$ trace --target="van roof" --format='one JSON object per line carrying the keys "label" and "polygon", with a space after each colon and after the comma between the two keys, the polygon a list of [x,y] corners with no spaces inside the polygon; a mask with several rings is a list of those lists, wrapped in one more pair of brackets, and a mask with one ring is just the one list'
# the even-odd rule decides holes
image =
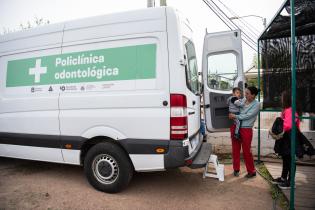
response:
{"label": "van roof", "polygon": [[148,8],[136,10],[127,11],[96,16],[77,19],[58,23],[50,24],[42,26],[35,27],[24,31],[19,31],[6,34],[0,36],[0,43],[16,39],[39,35],[53,32],[57,32],[65,30],[76,29],[85,27],[89,26],[90,27],[99,25],[114,24],[125,22],[132,22],[136,21],[154,19],[158,19],[162,18],[165,13],[165,7],[156,7],[152,8]]}
{"label": "van roof", "polygon": [[[37,45],[32,44],[34,38],[38,36],[47,35],[48,37],[41,41],[41,46],[46,45],[60,45],[62,41],[62,32],[65,31],[76,30],[82,28],[110,25],[117,24],[130,23],[142,21],[148,21],[161,20],[165,19],[165,11],[166,7],[156,7],[154,8],[147,8],[136,10],[128,11],[97,16],[85,18],[47,25],[33,28],[25,31],[21,31],[10,33],[0,36],[0,55],[6,52],[10,52],[24,49],[28,49],[38,47],[39,43],[38,41]],[[169,10],[175,13],[174,8]],[[163,25],[167,24],[163,20]],[[165,25],[163,30],[167,30]],[[23,46],[25,42],[27,46]],[[14,41],[18,40],[18,42]]]}

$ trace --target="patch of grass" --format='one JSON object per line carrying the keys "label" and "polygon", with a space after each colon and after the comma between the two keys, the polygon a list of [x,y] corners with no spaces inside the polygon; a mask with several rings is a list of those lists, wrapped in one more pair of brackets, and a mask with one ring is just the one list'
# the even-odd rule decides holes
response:
{"label": "patch of grass", "polygon": [[265,179],[267,180],[270,186],[270,190],[272,198],[275,202],[279,202],[281,208],[285,210],[287,210],[289,209],[289,205],[287,200],[285,196],[282,192],[278,187],[278,186],[271,183],[272,177],[268,170],[263,163],[259,163],[261,164],[256,165],[257,170],[258,168],[258,173]]}
{"label": "patch of grass", "polygon": [[232,155],[230,154],[217,154],[219,162],[223,164],[228,165],[232,164]]}

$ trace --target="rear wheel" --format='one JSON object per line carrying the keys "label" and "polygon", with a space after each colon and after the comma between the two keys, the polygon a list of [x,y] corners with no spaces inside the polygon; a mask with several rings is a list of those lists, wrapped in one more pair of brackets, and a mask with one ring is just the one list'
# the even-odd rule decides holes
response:
{"label": "rear wheel", "polygon": [[119,192],[128,186],[133,174],[133,169],[129,159],[126,154],[119,146],[109,142],[105,142],[94,145],[87,153],[86,157],[84,161],[84,168],[85,174],[89,182],[92,186],[98,190],[109,193],[114,193]]}

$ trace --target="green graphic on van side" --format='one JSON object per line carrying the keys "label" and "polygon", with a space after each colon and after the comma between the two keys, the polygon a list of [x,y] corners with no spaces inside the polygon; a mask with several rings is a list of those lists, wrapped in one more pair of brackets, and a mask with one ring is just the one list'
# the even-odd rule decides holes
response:
{"label": "green graphic on van side", "polygon": [[103,49],[90,51],[84,51],[72,53],[47,56],[32,58],[8,61],[7,70],[6,87],[32,86],[39,85],[78,83],[105,81],[127,80],[144,79],[151,79],[156,77],[156,44],[146,44],[144,45],[130,46],[124,47]]}

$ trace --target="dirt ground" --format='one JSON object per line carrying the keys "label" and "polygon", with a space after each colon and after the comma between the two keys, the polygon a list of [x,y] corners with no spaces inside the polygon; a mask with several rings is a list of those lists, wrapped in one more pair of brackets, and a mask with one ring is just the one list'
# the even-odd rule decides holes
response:
{"label": "dirt ground", "polygon": [[245,171],[243,170],[240,177],[233,177],[231,165],[225,165],[225,182],[220,182],[215,179],[210,178],[202,179],[202,169],[194,170],[185,167],[164,172],[144,173],[135,173],[133,178],[128,188],[124,191],[118,194],[108,194],[97,191],[89,185],[83,174],[83,168],[78,166],[66,165],[4,158],[0,158],[0,209],[45,209],[49,210],[64,209],[146,209],[192,209],[231,210],[265,210],[272,209],[273,202],[271,196],[268,183],[259,176],[253,179],[244,179]]}

